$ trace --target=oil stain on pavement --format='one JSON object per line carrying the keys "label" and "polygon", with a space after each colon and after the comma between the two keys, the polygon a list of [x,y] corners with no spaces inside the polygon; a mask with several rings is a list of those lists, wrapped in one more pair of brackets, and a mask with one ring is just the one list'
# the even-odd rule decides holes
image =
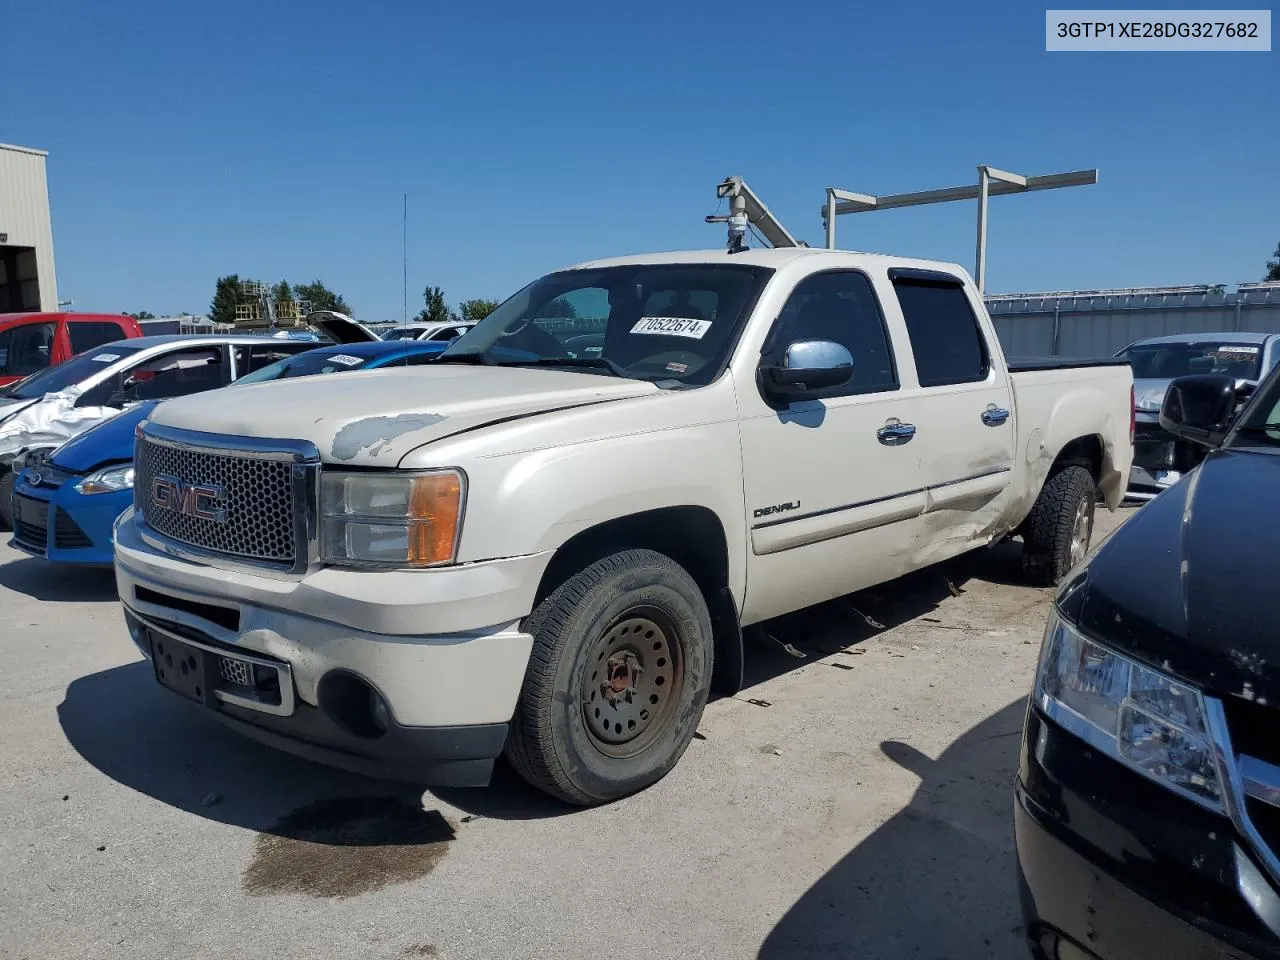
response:
{"label": "oil stain on pavement", "polygon": [[424,810],[418,801],[400,797],[353,797],[322,800],[293,811],[257,838],[254,858],[243,874],[243,887],[249,895],[302,894],[323,898],[348,898],[427,876],[446,855],[456,834],[440,812]]}

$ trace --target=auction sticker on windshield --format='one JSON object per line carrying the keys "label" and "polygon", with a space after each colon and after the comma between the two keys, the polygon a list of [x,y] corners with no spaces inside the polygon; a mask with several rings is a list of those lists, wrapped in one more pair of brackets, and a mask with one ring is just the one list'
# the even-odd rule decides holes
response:
{"label": "auction sticker on windshield", "polygon": [[97,355],[92,358],[93,362],[108,363],[113,362],[120,359],[120,355],[107,353]]}
{"label": "auction sticker on windshield", "polygon": [[642,317],[631,329],[631,334],[677,336],[701,340],[713,324],[709,321],[691,318],[667,317]]}
{"label": "auction sticker on windshield", "polygon": [[340,364],[348,367],[357,365],[362,362],[361,358],[343,354],[334,355],[329,358],[331,362]]}
{"label": "auction sticker on windshield", "polygon": [[1259,347],[1245,346],[1219,345],[1215,351],[1216,354],[1229,355],[1256,356],[1259,351]]}

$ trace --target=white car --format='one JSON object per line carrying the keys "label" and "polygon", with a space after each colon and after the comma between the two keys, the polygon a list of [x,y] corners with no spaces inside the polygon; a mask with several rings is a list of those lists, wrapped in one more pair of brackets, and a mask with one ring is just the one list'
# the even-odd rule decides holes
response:
{"label": "white car", "polygon": [[412,323],[395,327],[383,333],[381,338],[385,340],[410,339],[436,341],[451,341],[458,338],[475,326],[473,322],[463,321],[458,322]]}
{"label": "white car", "polygon": [[[743,684],[742,627],[859,590],[1020,533],[1027,579],[1053,585],[1087,554],[1098,497],[1114,510],[1123,496],[1131,458],[1132,380],[1126,360],[1007,364],[980,295],[961,266],[840,251],[797,248],[657,254],[587,263],[533,281],[427,366],[240,386],[212,404],[194,398],[163,403],[142,427],[137,466],[138,504],[115,527],[115,573],[129,631],[161,684],[245,735],[336,766],[423,784],[482,785],[502,751],[532,784],[573,804],[600,804],[651,785],[672,768],[692,738],[711,688],[733,693]],[[598,336],[599,354],[584,357],[568,341]]]}

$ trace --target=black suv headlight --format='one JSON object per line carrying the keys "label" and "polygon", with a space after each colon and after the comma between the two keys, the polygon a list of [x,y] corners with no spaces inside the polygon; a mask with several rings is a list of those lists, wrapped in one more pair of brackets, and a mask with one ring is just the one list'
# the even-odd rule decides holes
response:
{"label": "black suv headlight", "polygon": [[1126,766],[1213,811],[1224,813],[1223,792],[1215,751],[1209,735],[1202,692],[1128,658],[1084,636],[1062,617],[1055,605],[1047,626],[1033,694],[1037,706],[1059,725]]}

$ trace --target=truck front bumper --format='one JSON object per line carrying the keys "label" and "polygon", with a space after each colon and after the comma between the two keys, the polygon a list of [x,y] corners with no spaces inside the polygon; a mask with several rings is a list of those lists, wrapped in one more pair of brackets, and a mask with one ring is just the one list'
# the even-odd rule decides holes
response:
{"label": "truck front bumper", "polygon": [[131,635],[142,654],[152,661],[159,683],[207,708],[227,725],[272,746],[358,773],[428,785],[484,785],[502,748],[526,669],[533,638],[519,628],[550,555],[544,554],[435,570],[364,572],[323,569],[299,579],[284,580],[199,565],[169,556],[141,539],[128,512],[116,527],[116,579]]}

